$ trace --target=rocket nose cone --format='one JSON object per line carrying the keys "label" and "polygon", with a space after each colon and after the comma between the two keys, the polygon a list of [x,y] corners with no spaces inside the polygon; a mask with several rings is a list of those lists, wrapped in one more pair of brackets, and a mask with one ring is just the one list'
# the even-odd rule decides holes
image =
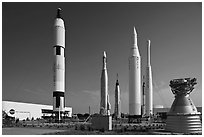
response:
{"label": "rocket nose cone", "polygon": [[150,45],[151,41],[149,39],[147,42],[150,47]]}
{"label": "rocket nose cone", "polygon": [[106,57],[106,52],[104,51],[103,53],[103,57],[107,58]]}
{"label": "rocket nose cone", "polygon": [[134,25],[134,34],[137,35],[137,33],[136,30]]}

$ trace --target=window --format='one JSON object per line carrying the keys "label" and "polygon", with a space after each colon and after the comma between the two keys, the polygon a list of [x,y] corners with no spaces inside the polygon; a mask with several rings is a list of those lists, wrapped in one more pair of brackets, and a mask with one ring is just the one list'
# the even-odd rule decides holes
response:
{"label": "window", "polygon": [[56,55],[61,55],[61,47],[57,46],[55,47],[56,49]]}

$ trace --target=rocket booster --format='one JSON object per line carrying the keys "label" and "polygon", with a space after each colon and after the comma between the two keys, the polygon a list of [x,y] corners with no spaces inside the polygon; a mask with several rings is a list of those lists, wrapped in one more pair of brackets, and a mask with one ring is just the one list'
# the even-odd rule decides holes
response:
{"label": "rocket booster", "polygon": [[106,58],[106,53],[104,50],[103,59],[103,65],[101,77],[101,95],[100,110],[100,114],[105,115],[107,114],[107,104],[108,104],[107,100],[108,92],[108,77],[106,63],[107,59]]}
{"label": "rocket booster", "polygon": [[129,114],[132,115],[141,115],[141,58],[139,52],[139,50],[137,44],[137,34],[134,26],[133,44],[131,48],[131,51],[129,59]]}
{"label": "rocket booster", "polygon": [[118,74],[117,73],[117,78],[115,90],[115,116],[116,118],[120,118],[121,114],[121,105],[120,94],[120,90],[118,78]]}
{"label": "rocket booster", "polygon": [[148,40],[147,43],[147,60],[146,75],[146,91],[145,89],[146,93],[146,114],[147,116],[151,116],[153,113],[153,93],[152,78],[152,72],[150,62],[150,40]]}
{"label": "rocket booster", "polygon": [[65,47],[65,29],[64,22],[61,16],[61,10],[59,7],[57,11],[57,16],[54,23],[54,47],[53,45],[54,53],[54,61],[53,70],[54,74],[53,83],[54,81],[53,90],[53,111],[64,111],[65,105],[64,92],[65,94],[65,53],[64,55]]}

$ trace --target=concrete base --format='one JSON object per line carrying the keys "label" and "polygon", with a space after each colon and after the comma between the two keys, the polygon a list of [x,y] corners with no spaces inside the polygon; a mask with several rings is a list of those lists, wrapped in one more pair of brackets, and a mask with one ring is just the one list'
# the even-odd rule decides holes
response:
{"label": "concrete base", "polygon": [[141,121],[142,115],[129,115],[128,118],[128,123],[141,123]]}
{"label": "concrete base", "polygon": [[102,130],[107,130],[105,131],[110,130],[112,130],[112,116],[104,115],[95,115],[97,116],[92,116],[91,123],[92,123],[92,127],[93,129]]}

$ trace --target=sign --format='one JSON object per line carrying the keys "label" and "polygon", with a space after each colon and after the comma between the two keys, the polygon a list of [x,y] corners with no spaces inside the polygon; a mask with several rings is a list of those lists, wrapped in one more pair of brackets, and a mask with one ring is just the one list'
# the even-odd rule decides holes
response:
{"label": "sign", "polygon": [[9,112],[11,115],[15,114],[15,110],[13,109],[12,108]]}

